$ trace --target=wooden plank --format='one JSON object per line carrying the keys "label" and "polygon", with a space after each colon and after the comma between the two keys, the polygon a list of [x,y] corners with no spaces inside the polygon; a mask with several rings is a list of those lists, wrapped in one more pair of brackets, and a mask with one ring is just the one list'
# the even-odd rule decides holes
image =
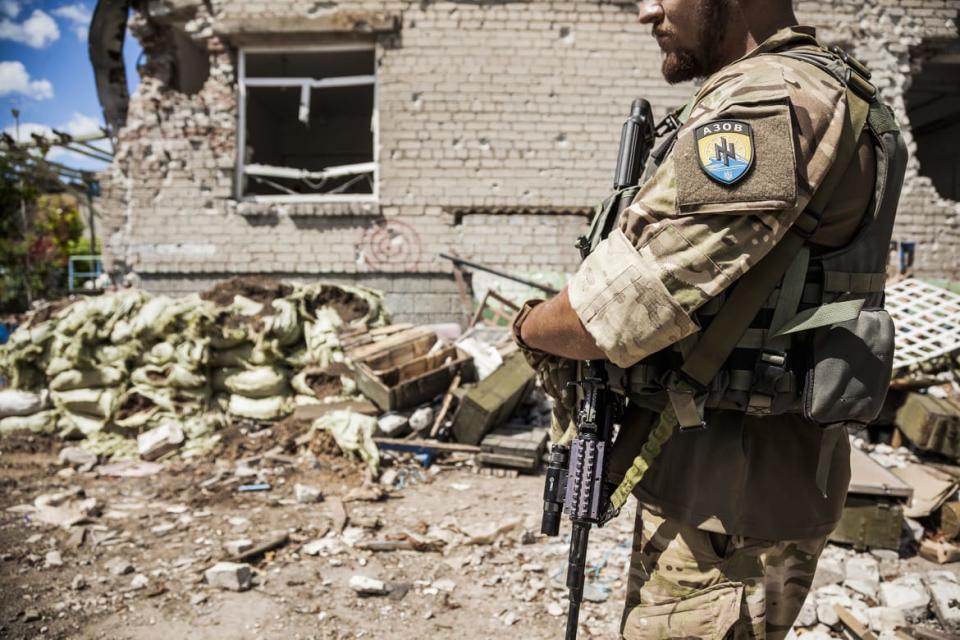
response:
{"label": "wooden plank", "polygon": [[901,479],[869,457],[867,453],[854,446],[851,450],[851,479],[848,493],[865,495],[892,496],[907,501],[913,496],[913,489]]}
{"label": "wooden plank", "polygon": [[490,430],[508,418],[531,390],[535,381],[535,373],[529,366],[521,354],[517,353],[507,358],[499,368],[467,392],[461,400],[460,406],[454,419],[453,431],[455,439],[459,442],[474,445],[478,444]]}
{"label": "wooden plank", "polygon": [[942,507],[940,511],[940,533],[948,540],[952,540],[960,536],[960,502],[947,502]]}
{"label": "wooden plank", "polygon": [[835,605],[834,608],[842,624],[859,640],[877,640],[877,636],[869,630],[869,628],[858,620],[849,610],[839,605]]}
{"label": "wooden plank", "polygon": [[436,417],[429,434],[432,437],[436,437],[449,410],[452,404],[455,392],[459,387],[463,376],[458,372],[454,377],[450,384],[442,402],[441,407]]}
{"label": "wooden plank", "polygon": [[523,470],[532,470],[536,469],[539,463],[539,459],[535,459],[525,456],[510,455],[484,452],[479,454],[477,458],[478,462],[482,465],[512,468]]}
{"label": "wooden plank", "polygon": [[413,327],[413,328],[395,333],[381,340],[348,351],[347,354],[353,361],[363,360],[381,352],[425,336],[435,336],[435,333],[430,329],[426,327]]}
{"label": "wooden plank", "polygon": [[380,448],[392,450],[417,452],[450,453],[456,452],[477,454],[481,452],[480,447],[456,443],[446,443],[433,440],[419,439],[402,439],[374,437],[374,442]]}
{"label": "wooden plank", "polygon": [[341,410],[348,410],[368,416],[376,416],[380,414],[380,411],[374,404],[367,400],[352,400],[348,401],[343,401],[327,404],[315,404],[298,406],[294,413],[294,418],[298,420],[312,421],[329,413]]}

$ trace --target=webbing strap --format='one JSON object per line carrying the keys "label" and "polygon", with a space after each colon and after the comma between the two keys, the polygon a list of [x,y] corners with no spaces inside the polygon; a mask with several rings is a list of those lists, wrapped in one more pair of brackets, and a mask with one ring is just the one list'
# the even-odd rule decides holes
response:
{"label": "webbing strap", "polygon": [[650,465],[659,455],[663,446],[673,434],[678,422],[672,404],[668,405],[661,413],[657,424],[642,447],[640,453],[626,473],[622,481],[610,498],[611,506],[615,511],[619,511],[626,502],[635,487],[642,479]]}
{"label": "webbing strap", "polygon": [[856,319],[859,315],[865,303],[865,299],[857,298],[824,305],[801,312],[783,326],[775,329],[775,336],[786,336],[796,333],[845,322]]}
{"label": "webbing strap", "polygon": [[869,294],[884,292],[886,279],[886,273],[865,273],[830,271],[824,271],[824,292],[829,293]]}
{"label": "webbing strap", "polygon": [[821,183],[809,204],[808,208],[819,215],[823,214],[835,191],[854,158],[859,144],[860,136],[864,130],[871,112],[871,103],[864,99],[853,89],[848,88],[846,92],[847,102],[846,114],[834,163]]}
{"label": "webbing strap", "polygon": [[759,311],[818,223],[816,217],[804,211],[798,220],[766,256],[743,276],[728,298],[723,307],[705,331],[680,370],[684,375],[704,387],[711,382],[747,330],[755,315]]}
{"label": "webbing strap", "polygon": [[[797,315],[808,270],[810,257],[810,249],[804,245],[798,252],[784,276],[780,287],[781,291],[778,303],[774,310],[770,327],[776,327],[781,325]],[[790,338],[778,334],[771,330],[765,333],[762,349],[785,353],[789,346]]]}

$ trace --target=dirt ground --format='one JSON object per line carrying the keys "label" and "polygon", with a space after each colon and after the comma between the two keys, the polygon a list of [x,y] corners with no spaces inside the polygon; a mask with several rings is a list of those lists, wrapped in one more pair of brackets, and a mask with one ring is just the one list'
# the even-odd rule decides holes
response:
{"label": "dirt ground", "polygon": [[[565,575],[569,539],[539,536],[542,476],[496,477],[479,474],[468,457],[422,468],[409,459],[388,460],[379,483],[367,482],[365,468],[340,456],[328,442],[315,441],[295,455],[286,447],[292,426],[281,423],[260,432],[228,431],[219,458],[196,463],[168,462],[154,476],[121,478],[76,470],[57,461],[61,442],[28,434],[0,440],[0,638],[157,639],[328,639],[491,638],[553,639],[563,637],[566,603]],[[613,524],[592,534],[580,638],[616,638],[623,601],[635,504],[630,504]],[[225,590],[207,583],[206,570],[229,558],[228,545],[245,539],[255,546],[274,540],[278,545],[246,561],[253,571],[252,585],[244,591]],[[89,517],[70,526],[44,523],[39,503],[84,506]],[[960,575],[960,562],[941,567],[916,556],[894,561],[893,574],[883,579],[944,569]],[[323,501],[308,504],[295,499],[297,484],[321,490]],[[798,638],[842,637],[823,628],[798,630]],[[357,593],[357,577],[373,578],[375,595]],[[241,486],[268,482],[269,491],[243,492]],[[814,587],[832,584],[838,579],[818,575]],[[853,552],[831,546],[825,554],[853,556]]]}
{"label": "dirt ground", "polygon": [[[372,492],[359,486],[364,474],[338,457],[305,457],[288,464],[260,463],[257,478],[236,479],[234,462],[168,463],[164,472],[145,478],[102,478],[93,473],[62,473],[51,440],[27,437],[0,440],[0,585],[0,638],[270,639],[311,638],[553,638],[562,637],[567,541],[538,536],[542,478],[534,476],[501,478],[478,475],[466,464],[397,468],[396,488],[377,503],[352,499]],[[585,603],[581,638],[617,636],[632,518],[624,515],[611,527],[594,533],[590,558],[594,569],[588,595],[602,603]],[[257,543],[288,532],[289,542],[255,560],[253,588],[244,592],[221,591],[204,583],[204,571],[228,555],[222,545],[244,537]],[[88,523],[67,528],[44,524],[9,507],[32,503],[36,496],[78,488],[102,505],[100,514]],[[364,544],[402,539],[409,531],[430,550],[364,551]],[[350,586],[351,577],[359,575],[385,581],[386,596],[360,597]],[[321,488],[326,499],[318,504],[301,504],[292,499],[295,482]],[[270,481],[271,492],[238,493],[238,482]],[[129,572],[118,576],[117,559],[131,564]],[[304,547],[319,539],[321,549],[308,556]],[[48,553],[60,552],[51,565]],[[222,476],[220,483],[204,482]]]}

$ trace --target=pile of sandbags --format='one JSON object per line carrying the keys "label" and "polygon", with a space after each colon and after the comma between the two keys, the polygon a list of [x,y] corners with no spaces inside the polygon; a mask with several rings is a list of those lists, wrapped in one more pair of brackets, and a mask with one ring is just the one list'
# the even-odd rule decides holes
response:
{"label": "pile of sandbags", "polygon": [[112,458],[136,453],[136,437],[155,432],[160,436],[145,436],[141,442],[156,443],[183,433],[182,455],[199,455],[213,448],[218,440],[217,431],[232,418],[272,420],[286,416],[299,404],[340,400],[356,392],[349,378],[342,376],[344,358],[337,334],[345,327],[378,327],[389,321],[380,295],[372,290],[324,283],[301,285],[251,278],[229,280],[203,294],[174,299],[135,290],[81,299],[57,311],[34,314],[0,350],[0,372],[7,376],[18,397],[0,398],[0,432],[27,429],[87,440],[84,445]]}

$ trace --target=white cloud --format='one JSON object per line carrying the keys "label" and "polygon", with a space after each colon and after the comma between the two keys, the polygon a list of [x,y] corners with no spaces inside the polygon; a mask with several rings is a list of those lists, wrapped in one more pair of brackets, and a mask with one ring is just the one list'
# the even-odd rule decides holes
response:
{"label": "white cloud", "polygon": [[37,49],[42,48],[55,41],[60,37],[59,27],[51,16],[37,8],[26,21],[18,23],[10,19],[0,20],[0,39],[4,39],[22,43]]}
{"label": "white cloud", "polygon": [[18,61],[5,61],[0,63],[0,96],[17,93],[25,95],[36,100],[51,99],[54,95],[53,85],[46,79],[32,79],[23,64]]}
{"label": "white cloud", "polygon": [[74,112],[70,120],[58,127],[59,130],[74,136],[80,136],[101,132],[101,120],[97,118]]}
{"label": "white cloud", "polygon": [[70,5],[65,5],[53,10],[53,14],[69,22],[73,31],[79,40],[83,41],[87,40],[89,25],[92,19],[92,13],[85,5],[78,3]]}
{"label": "white cloud", "polygon": [[16,1],[12,0],[0,0],[0,12],[10,18],[15,18],[19,13],[20,7]]}

